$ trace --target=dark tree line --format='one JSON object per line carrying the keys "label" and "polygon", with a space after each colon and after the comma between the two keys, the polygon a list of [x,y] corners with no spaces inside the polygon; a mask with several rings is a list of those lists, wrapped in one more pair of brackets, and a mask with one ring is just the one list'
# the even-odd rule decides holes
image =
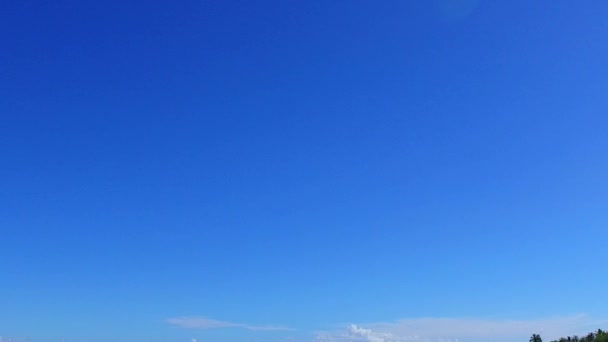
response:
{"label": "dark tree line", "polygon": [[[559,339],[550,342],[608,342],[608,332],[599,329],[595,332],[591,332],[584,336],[576,336],[578,335],[563,337]],[[529,342],[542,342],[541,336],[537,334],[533,334],[530,338]]]}

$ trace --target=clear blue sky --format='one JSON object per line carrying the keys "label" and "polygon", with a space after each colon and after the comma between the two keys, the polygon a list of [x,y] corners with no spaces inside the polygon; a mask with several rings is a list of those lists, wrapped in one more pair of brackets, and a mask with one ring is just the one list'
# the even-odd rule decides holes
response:
{"label": "clear blue sky", "polygon": [[[487,321],[586,320],[607,319],[608,157],[608,4],[605,0],[261,1],[206,0],[164,1],[21,1],[1,2],[0,8],[0,336],[37,342],[160,341],[173,342],[300,341],[345,339],[340,330],[352,322],[351,340],[378,341],[383,322],[396,341],[399,320],[477,319]],[[447,328],[446,337],[459,337]]]}

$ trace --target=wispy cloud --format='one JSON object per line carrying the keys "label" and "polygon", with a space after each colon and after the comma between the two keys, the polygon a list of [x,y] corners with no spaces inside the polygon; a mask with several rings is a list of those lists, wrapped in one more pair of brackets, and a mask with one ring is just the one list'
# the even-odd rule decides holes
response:
{"label": "wispy cloud", "polygon": [[338,342],[345,341],[368,342],[443,342],[476,341],[491,339],[496,341],[505,340],[516,340],[525,341],[533,333],[540,333],[546,341],[564,336],[577,334],[581,335],[593,330],[608,325],[608,320],[593,319],[585,314],[572,316],[530,320],[455,318],[428,318],[406,319],[390,322],[353,325],[334,331],[319,332],[316,337],[316,342]]}
{"label": "wispy cloud", "polygon": [[258,331],[277,331],[294,330],[287,327],[271,325],[254,325],[224,321],[203,317],[177,317],[175,318],[169,318],[166,322],[172,325],[183,328],[192,329],[205,329],[228,328],[237,328]]}

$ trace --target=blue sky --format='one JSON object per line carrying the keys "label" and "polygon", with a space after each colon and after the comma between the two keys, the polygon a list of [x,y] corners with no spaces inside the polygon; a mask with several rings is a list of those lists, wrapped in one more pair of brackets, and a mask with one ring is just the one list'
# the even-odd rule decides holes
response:
{"label": "blue sky", "polygon": [[604,1],[539,0],[327,1],[276,1],[188,0],[175,2],[63,1],[5,1],[0,4],[0,237],[0,335],[3,341],[156,341],[161,342],[312,341],[524,341],[535,331],[548,338],[608,327],[605,296],[608,226],[608,95],[608,3]]}

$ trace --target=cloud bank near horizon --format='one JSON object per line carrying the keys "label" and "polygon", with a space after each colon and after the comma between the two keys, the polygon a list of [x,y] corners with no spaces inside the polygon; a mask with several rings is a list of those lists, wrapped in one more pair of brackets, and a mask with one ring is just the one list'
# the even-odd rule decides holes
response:
{"label": "cloud bank near horizon", "polygon": [[363,324],[351,324],[344,328],[333,331],[322,331],[317,333],[314,342],[452,342],[492,340],[526,341],[532,333],[540,333],[546,342],[563,336],[582,335],[594,330],[608,326],[608,320],[594,319],[586,315],[575,315],[569,316],[530,320],[487,319],[463,318],[427,318],[405,319],[390,322]]}

